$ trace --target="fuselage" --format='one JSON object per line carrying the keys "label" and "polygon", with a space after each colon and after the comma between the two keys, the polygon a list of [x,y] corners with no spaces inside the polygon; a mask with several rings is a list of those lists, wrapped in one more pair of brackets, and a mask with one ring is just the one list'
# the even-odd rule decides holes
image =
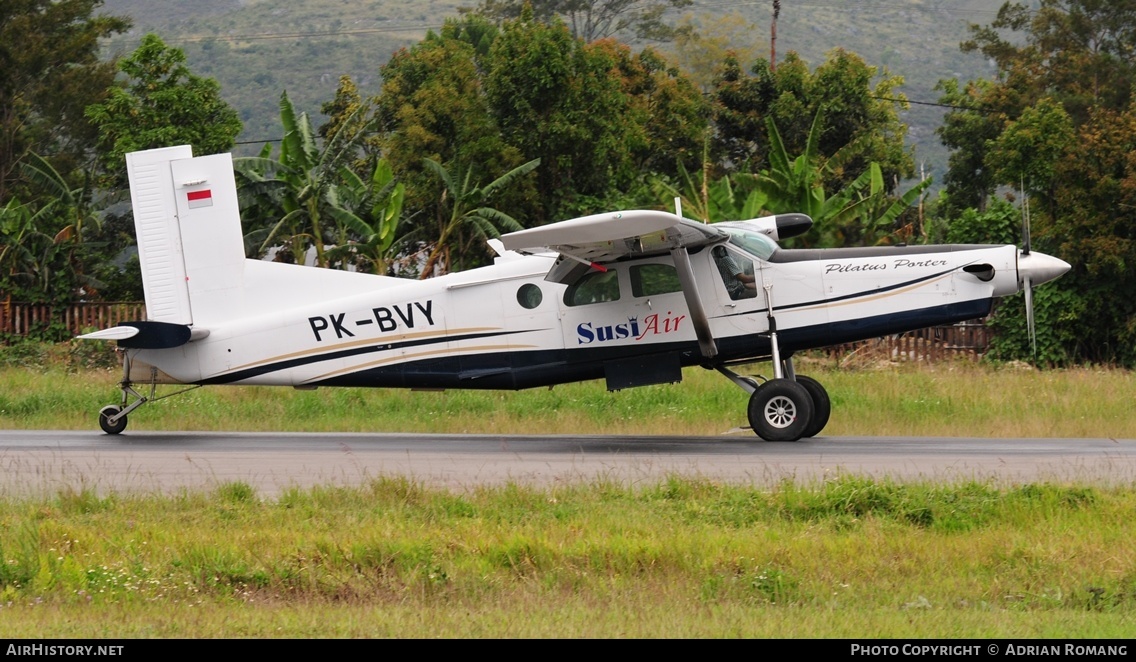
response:
{"label": "fuselage", "polygon": [[[311,292],[302,287],[313,268],[248,262],[245,275],[251,291],[283,290],[272,302],[252,297],[241,305],[247,314],[202,322],[208,336],[169,350],[131,350],[131,380],[212,384],[518,389],[604,377],[612,388],[681,380],[681,367],[711,363],[700,349],[692,318],[669,255],[625,260],[591,272],[568,286],[544,280],[556,255],[505,254],[490,266],[426,280],[407,280],[343,273]],[[977,318],[989,313],[994,298],[1019,291],[1018,250],[1013,246],[950,245],[823,250],[786,250],[740,229],[726,245],[734,266],[754,278],[747,288],[732,282],[709,246],[690,252],[701,307],[719,351],[712,362],[731,362],[769,357],[771,317],[785,353]],[[257,282],[284,272],[297,285],[281,288]]]}

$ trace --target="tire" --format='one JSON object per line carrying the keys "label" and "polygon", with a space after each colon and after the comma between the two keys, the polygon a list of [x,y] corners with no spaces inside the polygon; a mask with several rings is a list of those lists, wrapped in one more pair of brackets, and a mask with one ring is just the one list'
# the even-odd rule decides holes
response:
{"label": "tire", "polygon": [[813,405],[813,416],[802,437],[813,437],[821,432],[829,420],[831,412],[831,400],[825,388],[815,379],[805,376],[797,376],[795,381],[808,391],[812,399]]}
{"label": "tire", "polygon": [[795,441],[803,436],[813,417],[813,406],[812,397],[807,389],[797,382],[787,379],[773,379],[764,383],[751,395],[748,410],[748,416],[752,428],[757,435],[767,441]]}
{"label": "tire", "polygon": [[99,410],[99,424],[102,430],[107,434],[112,435],[116,435],[122,432],[127,426],[127,417],[123,417],[113,424],[110,423],[109,418],[120,412],[122,408],[116,405],[109,405]]}

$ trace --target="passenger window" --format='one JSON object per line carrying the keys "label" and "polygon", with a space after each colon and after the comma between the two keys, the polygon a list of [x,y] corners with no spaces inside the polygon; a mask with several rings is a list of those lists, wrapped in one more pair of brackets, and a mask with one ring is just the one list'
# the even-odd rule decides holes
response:
{"label": "passenger window", "polygon": [[610,269],[604,272],[597,271],[589,273],[567,289],[565,293],[565,305],[574,306],[618,300],[620,296],[617,271]]}
{"label": "passenger window", "polygon": [[641,297],[657,295],[681,291],[681,287],[676,270],[673,266],[664,264],[646,264],[632,267],[629,273],[634,297]]}

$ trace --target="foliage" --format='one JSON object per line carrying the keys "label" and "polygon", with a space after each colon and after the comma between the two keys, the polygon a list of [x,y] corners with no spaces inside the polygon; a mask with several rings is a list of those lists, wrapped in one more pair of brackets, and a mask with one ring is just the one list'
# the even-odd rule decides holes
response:
{"label": "foliage", "polygon": [[340,222],[337,233],[336,245],[328,250],[328,259],[330,263],[364,272],[384,275],[391,271],[391,262],[396,256],[399,224],[403,221],[403,210],[405,198],[405,185],[397,181],[388,162],[380,158],[376,163],[369,184],[356,177],[351,170],[344,171],[343,176],[350,184],[340,187],[340,194],[346,208],[366,211],[365,206],[369,202],[371,206],[368,214],[344,214],[337,217]]}
{"label": "foliage", "polygon": [[673,54],[673,60],[684,70],[702,91],[707,92],[713,89],[714,81],[721,67],[731,58],[738,62],[754,62],[768,49],[768,44],[754,38],[762,29],[736,12],[710,16],[684,16],[677,24],[674,39],[668,50]]}
{"label": "foliage", "polygon": [[1062,316],[1074,330],[1062,328],[1056,333],[1062,347],[1045,360],[1136,363],[1136,303],[1127,291],[1136,254],[1131,228],[1136,226],[1136,163],[1130,158],[1136,145],[1136,109],[1132,107],[1135,66],[1130,56],[1136,27],[1136,8],[1129,3],[1101,3],[1094,0],[1043,0],[1037,10],[1007,2],[989,26],[971,26],[972,39],[962,45],[964,50],[977,51],[995,61],[1000,70],[997,83],[969,83],[961,92],[955,83],[941,83],[945,100],[967,102],[969,107],[948,113],[942,136],[954,150],[947,182],[948,215],[968,206],[982,207],[998,185],[1025,189],[1030,196],[1034,247],[1047,249],[1073,265],[1070,273],[1054,286],[1065,293],[1048,295],[1062,302]]}
{"label": "foliage", "polygon": [[943,178],[946,189],[940,213],[949,219],[965,209],[984,210],[988,196],[995,190],[994,170],[985,166],[986,156],[1005,123],[1005,116],[994,107],[998,102],[997,89],[991,81],[981,80],[969,81],[961,90],[956,79],[948,79],[939,82],[936,88],[942,92],[938,103],[955,108],[944,115],[943,123],[935,130],[943,144],[950,149],[947,170]]}
{"label": "foliage", "polygon": [[[768,61],[760,58],[752,64],[749,75],[743,72],[741,63],[734,57],[728,57],[714,85],[716,142],[712,152],[724,161],[755,172],[769,167],[768,158],[773,147],[767,121],[774,121],[787,151],[803,154],[811,141],[818,157],[829,159],[844,150],[845,154],[839,165],[824,173],[822,181],[827,188],[844,188],[868,169],[868,163],[878,162],[887,190],[893,193],[899,179],[913,175],[913,157],[904,146],[905,128],[897,112],[907,106],[906,98],[896,90],[903,82],[902,78],[888,75],[877,76],[877,68],[868,66],[858,55],[836,48],[813,73],[796,53],[791,52],[773,69]],[[829,119],[822,133],[812,136],[813,120],[821,112]]]}
{"label": "foliage", "polygon": [[[468,166],[453,175],[439,163],[427,159],[427,167],[436,174],[442,185],[434,235],[420,238],[429,250],[421,271],[421,278],[471,266],[467,262],[473,254],[471,243],[476,239],[480,245],[488,238],[498,237],[502,230],[513,231],[522,229],[521,224],[505,213],[486,205],[499,192],[508,188],[517,180],[537,168],[541,160],[536,159],[517,167],[485,186],[481,186],[475,176],[474,167]],[[459,247],[456,261],[453,249]]]}
{"label": "foliage", "polygon": [[21,187],[18,163],[30,152],[49,155],[56,170],[67,176],[85,163],[95,134],[93,128],[84,118],[82,109],[102,98],[114,79],[114,62],[100,60],[100,41],[130,28],[130,19],[95,12],[103,0],[5,0],[0,5],[0,205],[6,204],[16,194],[29,201],[35,197],[34,192]]}
{"label": "foliage", "polygon": [[930,180],[921,181],[895,200],[889,198],[880,166],[873,162],[854,180],[832,195],[826,193],[823,181],[825,174],[839,168],[857,147],[850,144],[829,158],[820,157],[819,140],[825,117],[819,110],[814,118],[804,152],[794,158],[790,157],[772,118],[767,118],[770,146],[769,167],[761,171],[754,181],[755,186],[764,196],[766,209],[772,214],[800,212],[810,216],[815,223],[808,233],[793,241],[807,246],[830,247],[884,242],[895,230],[895,222],[930,184]]}
{"label": "foliage", "polygon": [[[278,158],[272,159],[272,146],[267,144],[258,157],[235,159],[234,165],[241,177],[240,186],[246,222],[246,244],[259,246],[253,251],[260,256],[275,248],[277,260],[304,264],[310,248],[314,253],[315,267],[360,267],[385,271],[388,251],[394,242],[394,232],[401,215],[403,190],[397,186],[385,165],[377,163],[371,176],[364,180],[351,169],[359,143],[367,132],[355,124],[365,122],[362,106],[357,109],[323,147],[319,145],[307,114],[298,114],[285,92],[280,98],[280,116],[285,132]],[[332,253],[327,252],[327,243],[340,244],[340,249]]]}
{"label": "foliage", "polygon": [[447,21],[440,34],[432,34],[412,48],[395,54],[383,70],[384,90],[374,101],[381,148],[399,178],[407,184],[407,207],[424,210],[417,223],[439,216],[433,186],[434,174],[425,169],[426,157],[453,171],[475,162],[488,178],[501,175],[537,157],[543,164],[532,181],[518,181],[496,204],[528,227],[627,201],[627,197],[645,191],[643,170],[673,172],[678,158],[690,162],[700,151],[709,111],[694,84],[649,48],[639,53],[609,40],[588,45],[574,38],[560,21],[506,20],[499,30],[475,14],[458,21]]}
{"label": "foliage", "polygon": [[[37,208],[12,199],[0,209],[0,235],[5,239],[0,245],[0,291],[6,300],[64,305],[84,294],[92,295],[100,285],[84,274],[84,258],[94,247],[82,238],[84,224],[97,223],[97,219],[87,215],[75,203],[68,193]],[[43,177],[58,176],[46,163],[37,158],[35,162],[49,172],[38,171]],[[57,333],[49,333],[47,337],[56,339]]]}
{"label": "foliage", "polygon": [[572,37],[590,42],[622,34],[637,40],[669,40],[675,38],[676,30],[665,20],[672,10],[684,8],[694,3],[690,0],[481,0],[473,11],[496,22],[525,17],[527,12],[528,19],[548,23],[560,16],[572,29]]}
{"label": "foliage", "polygon": [[384,83],[381,94],[373,99],[376,134],[367,141],[389,161],[395,174],[406,186],[407,208],[421,210],[420,221],[436,216],[433,173],[427,169],[424,159],[431,159],[441,164],[476,163],[488,173],[505,172],[523,163],[522,154],[503,140],[486,101],[481,60],[498,31],[482,19],[469,17],[462,21],[448,20],[440,34],[432,33],[414,47],[396,52],[381,70]]}
{"label": "foliage", "polygon": [[643,124],[634,120],[628,95],[623,92],[619,79],[610,74],[617,64],[614,54],[601,45],[589,46],[573,38],[562,24],[547,25],[523,19],[507,23],[491,48],[485,84],[486,99],[505,141],[532,158],[540,158],[543,165],[537,177],[537,189],[546,193],[541,216],[550,220],[567,214],[563,211],[574,195],[599,197],[630,175],[630,155],[645,140]]}
{"label": "foliage", "polygon": [[1004,198],[996,198],[986,210],[981,212],[975,209],[967,209],[948,227],[946,239],[949,243],[974,244],[1017,244],[1021,242],[1020,232],[1022,220],[1020,211]]}
{"label": "foliage", "polygon": [[126,186],[124,163],[125,154],[133,151],[184,144],[192,145],[196,155],[219,153],[230,150],[242,127],[236,112],[221,97],[219,84],[214,80],[193,75],[185,64],[186,56],[180,49],[169,47],[155,34],[147,34],[136,51],[120,62],[119,68],[127,77],[126,87],[111,87],[105,101],[87,107],[86,116],[98,127],[100,156],[109,187]]}

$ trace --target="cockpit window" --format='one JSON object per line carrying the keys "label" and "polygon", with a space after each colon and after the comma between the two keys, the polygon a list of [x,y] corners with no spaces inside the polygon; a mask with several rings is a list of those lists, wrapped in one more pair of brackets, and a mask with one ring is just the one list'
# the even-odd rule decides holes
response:
{"label": "cockpit window", "polygon": [[728,228],[727,231],[730,236],[729,243],[733,244],[763,260],[768,260],[779,247],[772,239],[762,233],[733,228]]}
{"label": "cockpit window", "polygon": [[564,301],[567,306],[576,306],[618,300],[620,296],[617,270],[612,269],[605,271],[594,271],[587,274],[571,286],[565,291]]}

